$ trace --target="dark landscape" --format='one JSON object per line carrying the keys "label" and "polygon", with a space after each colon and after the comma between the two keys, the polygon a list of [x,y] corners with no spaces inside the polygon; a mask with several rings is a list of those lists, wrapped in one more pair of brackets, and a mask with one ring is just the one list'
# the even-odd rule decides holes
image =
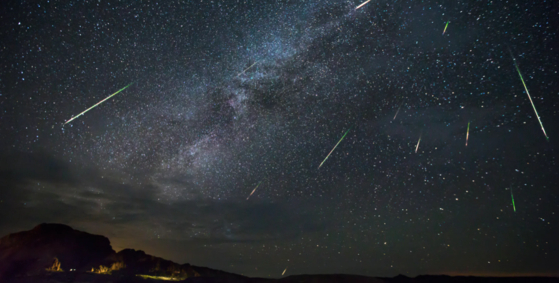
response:
{"label": "dark landscape", "polygon": [[112,248],[108,238],[76,230],[61,224],[41,224],[30,230],[8,235],[0,238],[0,282],[26,283],[39,282],[65,283],[76,282],[88,283],[115,282],[159,282],[163,281],[180,282],[283,282],[287,283],[320,282],[340,283],[349,282],[480,282],[559,282],[559,278],[529,277],[494,278],[474,277],[420,276],[413,278],[402,276],[391,278],[378,278],[354,275],[339,274],[317,275],[292,275],[277,279],[252,278],[209,268],[177,263],[147,254],[139,250],[125,249],[116,253]]}

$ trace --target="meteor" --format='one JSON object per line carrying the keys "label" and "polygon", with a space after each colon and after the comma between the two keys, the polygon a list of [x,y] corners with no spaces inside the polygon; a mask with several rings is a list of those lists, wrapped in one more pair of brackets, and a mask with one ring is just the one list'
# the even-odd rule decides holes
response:
{"label": "meteor", "polygon": [[547,140],[549,141],[549,137],[547,135],[542,123],[539,115],[536,109],[532,99],[530,95],[526,85],[523,79],[523,77],[516,62],[516,60],[509,48],[509,51],[510,53],[517,71],[522,82],[526,92],[528,96],[535,113],[540,125],[543,132]]}
{"label": "meteor", "polygon": [[247,200],[251,197],[249,196],[253,196],[252,195],[256,190],[262,182],[261,180],[256,187],[255,187],[251,193],[247,198]]}
{"label": "meteor", "polygon": [[132,85],[134,83],[130,83],[130,84],[119,90],[101,101],[84,111],[76,116],[75,116],[64,123],[64,125],[70,122],[84,114],[95,107],[109,99],[120,92]]}
{"label": "meteor", "polygon": [[468,146],[469,130],[470,122],[468,122],[467,131],[466,142],[465,146]]}
{"label": "meteor", "polygon": [[319,166],[318,168],[320,168],[329,157],[331,154],[340,143],[345,137],[347,134],[351,129],[351,126],[346,132],[335,146],[331,151],[326,157],[323,161]]}
{"label": "meteor", "polygon": [[418,142],[416,146],[415,153],[417,153],[419,145],[421,140],[421,136],[420,135]]}
{"label": "meteor", "polygon": [[512,189],[512,186],[511,188],[511,195],[512,201],[514,212],[516,212],[514,200]]}
{"label": "meteor", "polygon": [[256,62],[244,70],[235,77],[238,77],[244,73],[258,63],[260,61],[258,61]]}
{"label": "meteor", "polygon": [[397,116],[402,105],[403,105],[403,101],[402,103],[399,107],[393,119],[394,121]]}
{"label": "meteor", "polygon": [[368,0],[364,2],[355,8],[355,10],[356,10],[367,4],[367,3],[371,1],[372,0]]}
{"label": "meteor", "polygon": [[284,275],[287,269],[287,266],[286,268],[282,273],[282,277]]}
{"label": "meteor", "polygon": [[442,34],[443,35],[444,35],[449,24],[449,21],[447,21],[446,25]]}

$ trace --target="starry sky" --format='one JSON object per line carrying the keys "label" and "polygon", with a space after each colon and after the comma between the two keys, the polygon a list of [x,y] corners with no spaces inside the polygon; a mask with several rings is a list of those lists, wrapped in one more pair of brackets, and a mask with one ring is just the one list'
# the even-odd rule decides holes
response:
{"label": "starry sky", "polygon": [[[7,1],[0,8],[0,234],[30,229],[41,222],[63,223],[84,231],[108,236],[115,250],[132,248],[181,263],[189,263],[252,276],[279,277],[286,267],[286,275],[309,273],[349,273],[373,276],[433,274],[494,275],[559,275],[558,204],[557,142],[559,138],[559,52],[559,7],[552,1],[449,1],[373,0],[358,8],[360,1],[283,0],[109,1],[50,1]],[[132,82],[128,88],[64,126],[64,122]],[[543,131],[514,64],[517,63],[549,139]],[[319,169],[320,165],[346,131],[346,136]]]}

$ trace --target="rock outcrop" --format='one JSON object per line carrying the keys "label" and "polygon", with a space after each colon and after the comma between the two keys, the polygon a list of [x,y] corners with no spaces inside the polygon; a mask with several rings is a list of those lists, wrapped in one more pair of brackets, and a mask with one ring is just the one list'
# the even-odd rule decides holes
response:
{"label": "rock outcrop", "polygon": [[122,277],[132,277],[144,275],[148,278],[157,277],[176,280],[197,277],[246,278],[246,277],[209,268],[192,266],[188,264],[180,264],[161,258],[149,255],[140,250],[126,249],[116,253],[112,248],[108,238],[99,235],[95,235],[73,229],[68,226],[60,224],[40,224],[31,230],[8,235],[0,239],[0,281],[19,276],[39,275],[43,273],[51,274],[58,272],[94,273]]}
{"label": "rock outcrop", "polygon": [[0,239],[0,278],[7,278],[17,275],[34,273],[49,269],[53,271],[53,264],[58,264],[58,271],[73,270],[85,270],[90,268],[96,263],[106,258],[115,253],[110,244],[109,239],[103,236],[90,234],[82,231],[75,230],[68,226],[60,224],[41,224],[30,230],[8,235]]}

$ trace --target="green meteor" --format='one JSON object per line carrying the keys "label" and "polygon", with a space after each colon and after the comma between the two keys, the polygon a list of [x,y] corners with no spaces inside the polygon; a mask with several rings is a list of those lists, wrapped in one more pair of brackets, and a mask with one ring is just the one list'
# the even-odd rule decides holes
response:
{"label": "green meteor", "polygon": [[512,53],[509,48],[509,52],[511,53],[511,57],[513,58],[513,61],[520,78],[522,82],[526,92],[528,96],[535,113],[540,125],[543,132],[547,140],[549,141],[549,137],[547,135],[542,123],[539,115],[536,109],[530,94],[525,83],[523,79],[523,77],[516,62],[516,60],[512,54]]}
{"label": "green meteor", "polygon": [[340,143],[345,137],[347,134],[351,129],[351,126],[346,132],[335,146],[331,151],[326,157],[323,161],[319,166],[318,168],[320,168],[329,157],[331,154]]}
{"label": "green meteor", "polygon": [[446,25],[442,34],[443,35],[444,35],[446,31],[449,24],[449,21],[447,21]]}
{"label": "green meteor", "polygon": [[130,84],[119,90],[101,101],[89,108],[84,111],[76,116],[75,116],[64,123],[64,125],[70,122],[84,114],[95,107],[104,102],[115,95],[132,85],[134,83],[130,83]]}
{"label": "green meteor", "polygon": [[515,206],[514,199],[512,191],[512,186],[511,189],[511,195],[512,201],[514,212],[516,212]]}

